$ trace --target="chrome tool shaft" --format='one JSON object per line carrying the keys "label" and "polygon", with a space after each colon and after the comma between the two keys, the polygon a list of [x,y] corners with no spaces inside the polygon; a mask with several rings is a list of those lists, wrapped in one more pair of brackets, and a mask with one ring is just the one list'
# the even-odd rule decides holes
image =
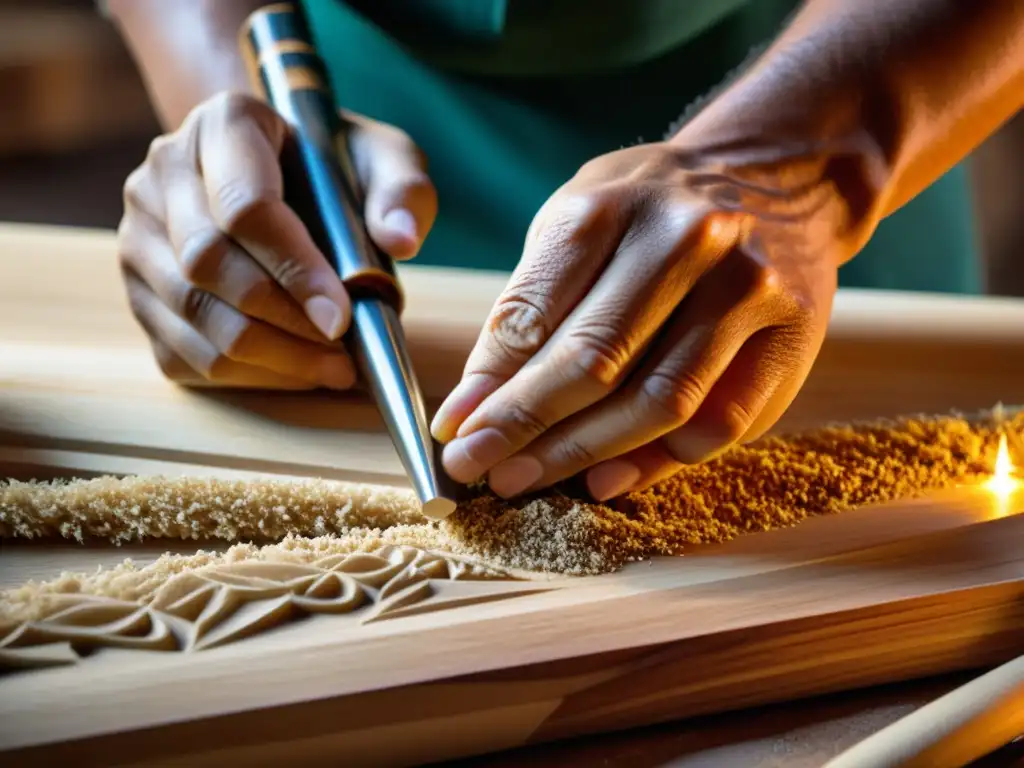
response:
{"label": "chrome tool shaft", "polygon": [[317,53],[299,4],[279,3],[262,8],[250,16],[240,34],[240,45],[248,61],[254,86],[291,127],[291,135],[282,154],[287,196],[345,285],[353,302],[353,322],[348,337],[355,361],[383,417],[397,451],[427,516],[440,520],[454,512],[456,485],[438,469],[437,447],[430,434],[423,397],[408,355],[406,341],[399,318],[404,298],[391,261],[371,243],[362,218],[362,198],[347,147],[347,125],[339,118],[325,65]]}

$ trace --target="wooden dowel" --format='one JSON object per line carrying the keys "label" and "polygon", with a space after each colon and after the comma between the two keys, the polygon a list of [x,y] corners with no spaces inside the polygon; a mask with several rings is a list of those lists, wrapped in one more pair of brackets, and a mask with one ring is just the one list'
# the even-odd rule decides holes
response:
{"label": "wooden dowel", "polygon": [[960,768],[1004,746],[1024,733],[1024,655],[1001,666],[925,706],[860,742],[827,764],[828,768]]}

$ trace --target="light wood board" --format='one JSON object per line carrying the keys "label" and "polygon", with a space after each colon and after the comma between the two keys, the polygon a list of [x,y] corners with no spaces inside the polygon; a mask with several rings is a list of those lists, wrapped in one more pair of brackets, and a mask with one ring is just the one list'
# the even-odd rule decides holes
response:
{"label": "light wood board", "polygon": [[[695,551],[690,556],[635,564],[615,575],[539,582],[457,580],[436,567],[414,599],[389,604],[375,592],[368,605],[339,614],[296,610],[303,617],[241,640],[186,652],[105,648],[72,664],[0,677],[0,747],[5,765],[74,760],[77,765],[156,765],[405,764],[462,755],[997,663],[1024,652],[1024,515],[1024,495],[999,505],[985,489],[964,489],[921,500],[856,511]],[[0,232],[0,474],[254,473],[403,482],[397,460],[368,405],[337,397],[186,392],[163,381],[125,307],[109,235],[12,227]],[[1024,303],[851,292],[840,296],[823,357],[783,427],[923,411],[982,408],[1024,400]],[[409,268],[405,276],[410,302],[407,320],[421,374],[433,396],[450,388],[503,279],[499,276]],[[5,542],[0,557],[0,583],[72,562],[57,545],[26,547]],[[145,626],[181,630],[181,616],[153,608]],[[98,550],[73,562],[112,562],[132,552]]]}
{"label": "light wood board", "polygon": [[[277,474],[307,474],[405,485],[404,472],[374,409],[368,402],[334,394],[188,392],[165,381],[151,357],[147,341],[129,315],[110,233],[8,225],[0,229],[0,419],[0,447],[33,447],[38,451],[19,458],[8,451],[0,457],[0,473],[7,462],[63,468],[82,475],[121,470],[142,459],[155,471],[193,471],[194,466]],[[824,423],[954,409],[975,410],[1024,399],[1024,300],[968,298],[862,291],[839,292],[828,338],[809,380],[777,429],[800,429]],[[457,382],[466,357],[493,302],[506,282],[502,274],[409,266],[402,269],[409,300],[405,320],[415,366],[429,397],[439,399]]]}

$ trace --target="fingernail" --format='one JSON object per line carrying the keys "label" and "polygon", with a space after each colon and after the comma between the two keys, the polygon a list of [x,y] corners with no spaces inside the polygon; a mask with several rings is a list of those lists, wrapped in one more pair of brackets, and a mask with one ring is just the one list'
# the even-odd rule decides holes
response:
{"label": "fingernail", "polygon": [[442,455],[445,470],[456,481],[462,483],[472,482],[480,478],[493,466],[504,458],[510,451],[510,445],[506,438],[495,428],[485,428],[466,437],[455,440],[446,446]]}
{"label": "fingernail", "polygon": [[447,400],[442,403],[431,422],[430,427],[431,433],[435,440],[443,444],[450,442],[454,437],[455,429],[453,429],[450,423],[451,419],[449,412],[450,408],[446,410]]}
{"label": "fingernail", "polygon": [[488,475],[488,483],[495,493],[504,498],[508,498],[519,495],[533,486],[543,477],[543,467],[538,459],[529,455],[520,455],[511,458],[495,466]]}
{"label": "fingernail", "polygon": [[431,424],[431,432],[435,439],[443,444],[454,440],[460,427],[471,414],[497,387],[498,383],[491,376],[475,375],[462,380],[444,401],[436,413]]}
{"label": "fingernail", "polygon": [[343,313],[338,305],[325,296],[317,295],[306,300],[304,307],[306,313],[312,323],[330,340],[336,340],[342,335],[343,321]]}
{"label": "fingernail", "polygon": [[355,384],[354,372],[351,364],[347,359],[335,356],[331,356],[322,360],[318,368],[318,382],[329,388],[339,390],[348,390]]}
{"label": "fingernail", "polygon": [[589,492],[596,501],[603,502],[620,495],[630,490],[639,482],[641,474],[640,469],[631,462],[619,459],[613,459],[595,467],[588,472],[586,481]]}
{"label": "fingernail", "polygon": [[684,427],[679,434],[666,439],[665,443],[671,443],[670,453],[681,463],[691,465],[702,463],[711,460],[725,451],[728,446],[723,446],[723,440],[714,436],[695,429],[688,430]]}
{"label": "fingernail", "polygon": [[394,233],[413,241],[418,241],[417,223],[412,214],[407,210],[403,208],[396,208],[387,213],[383,220],[385,227]]}

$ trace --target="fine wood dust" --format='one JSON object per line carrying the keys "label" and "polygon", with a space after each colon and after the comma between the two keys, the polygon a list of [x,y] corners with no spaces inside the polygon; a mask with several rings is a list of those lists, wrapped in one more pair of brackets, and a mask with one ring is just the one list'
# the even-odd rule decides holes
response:
{"label": "fine wood dust", "polygon": [[238,481],[203,478],[105,478],[46,483],[9,481],[0,485],[0,539],[60,537],[82,541],[100,539],[120,544],[159,539],[241,542],[224,552],[165,556],[142,568],[130,562],[91,574],[62,574],[59,578],[0,593],[0,619],[25,612],[41,594],[80,592],[144,601],[168,578],[185,570],[252,559],[309,562],[325,556],[402,544],[472,558],[496,569],[572,575],[597,574],[615,570],[627,562],[657,555],[679,555],[690,545],[725,541],[746,533],[793,525],[807,518],[979,480],[991,473],[1000,434],[1020,435],[1024,427],[1024,412],[999,410],[971,416],[915,417],[891,421],[829,427],[787,437],[771,437],[732,450],[709,463],[686,468],[649,491],[627,495],[606,506],[587,502],[569,486],[509,504],[482,491],[444,521],[430,521],[420,515],[412,491],[330,481]]}

